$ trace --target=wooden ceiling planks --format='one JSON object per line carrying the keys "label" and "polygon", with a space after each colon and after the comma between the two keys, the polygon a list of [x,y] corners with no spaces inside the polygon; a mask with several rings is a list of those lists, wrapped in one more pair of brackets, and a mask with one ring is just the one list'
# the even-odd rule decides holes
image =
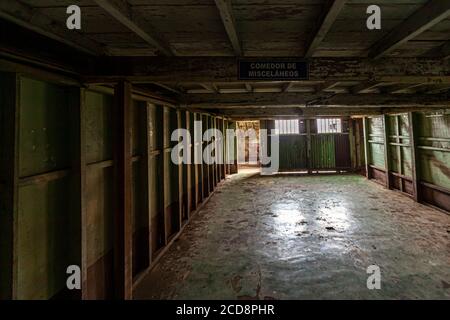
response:
{"label": "wooden ceiling planks", "polygon": [[[230,9],[235,21],[234,31],[236,40],[230,41],[215,1],[207,0],[127,0],[133,15],[137,14],[143,18],[138,22],[142,30],[147,32],[151,30],[168,44],[180,56],[228,56],[239,55],[238,43],[246,56],[305,56],[311,44],[310,38],[317,28],[317,22],[323,14],[329,0],[232,0]],[[366,57],[372,48],[429,2],[425,0],[401,0],[397,1],[377,0],[347,0],[335,17],[335,21],[329,24],[329,30],[322,35],[311,56],[316,57]],[[81,33],[87,40],[107,47],[111,55],[158,55],[158,49],[137,36],[102,9],[92,0],[81,0],[76,3],[81,7],[83,16]],[[385,53],[389,56],[417,57],[432,52],[445,54],[448,50],[440,50],[450,39],[450,19],[444,19],[420,32],[411,38]],[[66,17],[65,8],[74,2],[70,0],[18,0],[23,3],[38,10],[64,27]],[[366,29],[367,5],[379,5],[382,10],[382,29],[370,31]]]}

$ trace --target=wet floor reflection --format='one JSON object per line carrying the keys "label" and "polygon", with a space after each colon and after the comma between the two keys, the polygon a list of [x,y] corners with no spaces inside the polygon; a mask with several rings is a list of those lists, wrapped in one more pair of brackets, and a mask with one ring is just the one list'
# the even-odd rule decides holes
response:
{"label": "wet floor reflection", "polygon": [[274,231],[277,235],[281,236],[292,235],[299,231],[299,227],[302,223],[304,221],[305,217],[302,211],[299,203],[294,201],[288,201],[286,202],[279,202],[275,203],[271,206],[271,210],[273,213],[273,225]]}

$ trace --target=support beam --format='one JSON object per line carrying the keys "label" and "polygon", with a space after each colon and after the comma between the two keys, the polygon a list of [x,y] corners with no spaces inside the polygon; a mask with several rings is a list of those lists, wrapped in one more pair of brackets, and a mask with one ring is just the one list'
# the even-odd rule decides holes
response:
{"label": "support beam", "polygon": [[418,147],[417,149],[418,141],[418,134],[416,126],[416,116],[414,112],[409,112],[408,115],[409,129],[411,156],[412,177],[413,183],[413,196],[416,202],[421,202],[420,178],[420,168],[418,164]]}
{"label": "support beam", "polygon": [[370,91],[382,85],[382,83],[374,81],[365,81],[361,83],[353,87],[352,87],[350,91],[355,94],[364,93],[365,93],[368,91]]}
{"label": "support beam", "polygon": [[132,11],[130,6],[127,1],[119,0],[94,0],[98,5],[119,22],[132,31],[149,44],[154,47],[158,49],[163,55],[168,56],[173,56],[174,54],[170,46],[157,36],[157,32],[154,30],[149,30],[148,26],[145,27],[146,31],[141,25],[140,20],[142,20],[138,13]]}
{"label": "support beam", "polygon": [[[106,57],[97,61],[85,75],[85,81],[89,83],[114,83],[124,78],[134,82],[145,83],[157,82],[166,84],[183,82],[190,83],[206,83],[239,82],[236,58],[232,57]],[[450,62],[442,59],[412,58],[386,58],[375,60],[363,58],[311,58],[309,62],[309,81],[371,81],[409,83],[420,83],[424,82],[437,83],[450,83]]]}
{"label": "support beam", "polygon": [[154,82],[156,83],[152,83],[155,85],[160,87],[164,89],[180,95],[180,94],[184,94],[183,93],[182,91],[167,85],[160,83]]}
{"label": "support beam", "polygon": [[344,6],[345,6],[346,0],[328,0],[326,6],[316,30],[309,42],[306,48],[306,52],[305,57],[312,57],[314,53],[317,48],[321,43],[331,28]]}
{"label": "support beam", "polygon": [[10,21],[23,27],[65,44],[71,47],[86,53],[94,55],[100,55],[107,54],[107,50],[99,44],[82,35],[79,32],[67,29],[64,23],[56,22],[44,14],[40,9],[36,9],[24,4],[19,1],[0,1],[0,18]]}
{"label": "support beam", "polygon": [[238,109],[224,109],[220,110],[220,114],[231,118],[237,118],[235,117],[243,118],[248,117],[249,119],[271,117],[285,117],[290,116],[296,118],[309,116],[314,117],[318,116],[333,117],[357,115],[361,116],[366,115],[382,115],[382,108],[360,108],[356,109],[348,108],[339,108],[335,107],[325,108],[292,108],[266,108],[252,109],[248,108]]}
{"label": "support beam", "polygon": [[409,91],[418,87],[424,86],[428,84],[426,83],[419,83],[417,84],[402,84],[391,86],[386,87],[381,89],[382,92],[384,93],[391,94],[400,93],[405,91]]}
{"label": "support beam", "polygon": [[243,51],[240,42],[232,9],[231,0],[215,0],[216,5],[218,9],[224,26],[236,56],[243,56]]}
{"label": "support beam", "polygon": [[386,181],[386,188],[390,190],[392,183],[391,184],[390,168],[390,162],[391,156],[389,140],[389,120],[388,115],[384,114],[383,117],[383,127],[384,149],[384,157],[385,167],[386,173],[385,171]]}
{"label": "support beam", "polygon": [[348,106],[357,108],[390,106],[399,107],[426,107],[437,106],[445,108],[449,106],[450,102],[450,96],[445,94],[441,95],[426,95],[404,94],[399,95],[385,94],[366,94],[362,95],[354,94],[336,94],[332,95],[321,93],[292,93],[281,94],[275,93],[211,94],[188,94],[181,97],[184,104],[197,108],[216,109],[220,108],[224,109],[228,108],[237,109],[244,107],[254,108],[263,107],[300,107],[308,105],[308,107],[322,106],[343,107]]}
{"label": "support beam", "polygon": [[370,145],[368,141],[370,132],[368,117],[364,117],[363,120],[364,143],[365,157],[365,164],[366,176],[369,180],[372,178],[370,170],[370,160],[371,162],[370,155],[370,149],[369,151]]}
{"label": "support beam", "polygon": [[[395,131],[396,137],[396,144],[397,162],[398,173],[403,176],[403,164],[402,166],[403,160],[402,153],[401,140],[400,136],[401,134],[400,121],[400,117],[399,115],[395,115],[395,127],[396,133]],[[400,191],[404,192],[404,183],[403,179],[400,179]]]}
{"label": "support beam", "polygon": [[131,128],[132,88],[130,82],[122,81],[117,84],[115,91],[115,103],[113,116],[115,127],[113,139],[114,143],[114,191],[115,195],[114,226],[114,278],[115,298],[120,299],[132,299],[132,193],[132,135]]}
{"label": "support beam", "polygon": [[200,83],[201,86],[205,89],[211,92],[215,93],[219,93],[219,90],[216,85],[212,84]]}
{"label": "support beam", "polygon": [[322,92],[322,91],[331,89],[335,87],[339,82],[335,81],[325,81],[325,82],[315,87],[315,92],[318,93]]}
{"label": "support beam", "polygon": [[450,85],[445,85],[447,86],[442,86],[444,87],[430,89],[430,90],[425,93],[428,94],[439,94],[450,90]]}
{"label": "support beam", "polygon": [[450,14],[450,1],[434,0],[429,1],[422,7],[414,13],[406,20],[397,27],[392,30],[387,36],[383,38],[372,47],[369,53],[369,57],[374,58],[378,58],[393,51],[403,44],[412,39],[447,18]]}
{"label": "support beam", "polygon": [[307,119],[305,121],[306,125],[306,129],[307,149],[307,160],[308,174],[311,174],[312,172],[312,159],[311,154],[312,150],[311,131],[311,119]]}
{"label": "support beam", "polygon": [[285,84],[282,89],[282,92],[289,92],[292,87],[293,87],[295,83],[293,82],[288,82],[290,83]]}
{"label": "support beam", "polygon": [[444,43],[444,44],[437,48],[431,50],[424,54],[425,57],[435,58],[450,59],[450,41],[448,41]]}

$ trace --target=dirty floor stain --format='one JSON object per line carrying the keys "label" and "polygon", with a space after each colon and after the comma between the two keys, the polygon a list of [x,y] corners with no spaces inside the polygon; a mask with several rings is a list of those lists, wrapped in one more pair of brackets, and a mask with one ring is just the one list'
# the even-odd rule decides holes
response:
{"label": "dirty floor stain", "polygon": [[[450,215],[416,203],[404,195],[386,190],[358,175],[294,176],[262,176],[252,173],[243,173],[227,178],[203,209],[197,213],[180,237],[134,291],[135,299],[450,299]],[[368,275],[366,271],[371,264],[381,268],[381,290],[368,290],[366,284]]]}

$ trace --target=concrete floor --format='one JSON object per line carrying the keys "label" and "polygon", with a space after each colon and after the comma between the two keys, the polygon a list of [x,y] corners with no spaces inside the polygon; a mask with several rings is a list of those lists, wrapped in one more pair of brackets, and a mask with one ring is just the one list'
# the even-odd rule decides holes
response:
{"label": "concrete floor", "polygon": [[[419,204],[399,193],[387,190],[357,175],[289,176],[261,177],[248,171],[228,178],[206,205],[193,219],[184,232],[155,267],[136,288],[134,295],[136,299],[394,299],[450,299],[450,215]],[[381,269],[381,290],[368,290],[366,286],[368,265],[377,264]]]}

